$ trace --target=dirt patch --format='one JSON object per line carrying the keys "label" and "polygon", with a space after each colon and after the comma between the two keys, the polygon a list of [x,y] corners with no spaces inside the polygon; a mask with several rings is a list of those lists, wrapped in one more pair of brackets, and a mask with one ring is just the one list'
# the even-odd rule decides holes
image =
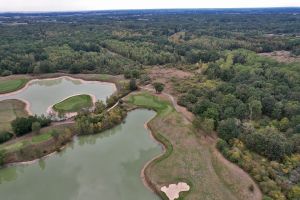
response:
{"label": "dirt patch", "polygon": [[289,51],[273,51],[275,52],[266,53],[262,53],[258,54],[260,55],[274,59],[279,62],[289,63],[296,62],[300,62],[300,56],[296,56],[292,55]]}
{"label": "dirt patch", "polygon": [[193,75],[191,72],[184,71],[177,69],[171,68],[153,67],[149,72],[149,77],[150,75],[151,79],[169,79],[173,77],[176,78],[182,79],[190,77]]}

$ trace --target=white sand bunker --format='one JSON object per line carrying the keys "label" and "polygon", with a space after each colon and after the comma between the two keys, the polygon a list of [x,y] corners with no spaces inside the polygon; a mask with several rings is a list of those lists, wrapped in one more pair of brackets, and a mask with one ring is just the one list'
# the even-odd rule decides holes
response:
{"label": "white sand bunker", "polygon": [[161,191],[163,191],[169,199],[170,200],[174,200],[178,198],[179,198],[179,193],[184,191],[188,191],[190,190],[190,186],[186,183],[182,182],[177,183],[179,184],[170,184],[169,187],[163,186],[161,189]]}

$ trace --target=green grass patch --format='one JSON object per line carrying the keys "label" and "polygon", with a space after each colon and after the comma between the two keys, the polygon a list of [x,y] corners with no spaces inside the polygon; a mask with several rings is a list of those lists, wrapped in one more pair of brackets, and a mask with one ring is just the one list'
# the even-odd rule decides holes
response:
{"label": "green grass patch", "polygon": [[55,111],[63,113],[72,112],[77,112],[81,110],[83,108],[88,108],[92,106],[93,105],[92,98],[90,95],[78,95],[66,99],[61,102],[54,105],[53,108]]}
{"label": "green grass patch", "polygon": [[32,143],[38,143],[46,141],[52,138],[51,133],[52,132],[48,132],[43,134],[42,134],[32,137]]}
{"label": "green grass patch", "polygon": [[13,92],[22,88],[23,88],[28,81],[27,79],[17,79],[15,80],[1,80],[0,83],[0,94],[9,93],[9,92]]}
{"label": "green grass patch", "polygon": [[159,100],[158,97],[155,96],[148,93],[141,93],[139,94],[129,96],[129,100],[128,98],[129,103],[133,104],[140,107],[151,109],[155,110],[158,114],[159,115],[166,115],[176,110],[170,104],[168,101]]}

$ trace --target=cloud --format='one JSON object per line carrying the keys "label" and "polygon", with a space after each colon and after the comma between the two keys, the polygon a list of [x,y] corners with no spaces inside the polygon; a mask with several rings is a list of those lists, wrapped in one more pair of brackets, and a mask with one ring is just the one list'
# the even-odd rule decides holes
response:
{"label": "cloud", "polygon": [[245,7],[300,7],[300,0],[230,0],[232,1],[226,0],[0,0],[0,11],[63,11],[96,10],[121,9],[139,9],[162,8],[222,8]]}

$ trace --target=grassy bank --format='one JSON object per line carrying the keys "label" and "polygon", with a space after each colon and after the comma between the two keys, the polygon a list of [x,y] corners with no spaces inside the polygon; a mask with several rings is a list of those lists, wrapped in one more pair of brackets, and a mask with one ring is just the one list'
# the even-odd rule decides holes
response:
{"label": "grassy bank", "polygon": [[[138,107],[146,108],[155,110],[157,113],[156,117],[148,123],[154,137],[165,146],[166,150],[165,154],[157,158],[146,167],[145,172],[147,183],[164,199],[168,198],[160,191],[160,187],[181,181],[187,182],[191,186],[191,190],[187,193],[183,193],[184,199],[199,199],[208,200],[215,199],[220,200],[237,199],[253,199],[253,193],[247,189],[252,184],[251,179],[247,179],[236,176],[222,163],[216,160],[215,154],[213,152],[213,145],[209,144],[201,140],[197,132],[193,129],[192,124],[183,117],[180,113],[176,112],[172,105],[167,101],[161,98],[148,93],[135,93],[126,98],[125,102],[132,104]],[[222,167],[222,172],[218,171]]]}
{"label": "grassy bank", "polygon": [[41,129],[39,133],[32,133],[16,139],[0,145],[0,150],[3,154],[3,163],[8,164],[8,163],[21,162],[33,160],[47,155],[51,153],[60,149],[61,147],[69,142],[75,134],[74,128],[74,124],[64,124],[60,125],[48,127]]}
{"label": "grassy bank", "polygon": [[28,116],[28,115],[25,109],[25,103],[21,102],[23,101],[15,100],[3,100],[5,101],[0,101],[0,132],[3,131],[11,131],[11,127],[10,123],[16,118],[19,117],[23,117]]}
{"label": "grassy bank", "polygon": [[8,93],[13,92],[20,89],[24,87],[28,81],[28,79],[26,79],[22,78],[22,79],[3,80],[0,80],[0,94]]}
{"label": "grassy bank", "polygon": [[88,108],[92,107],[93,103],[92,98],[90,95],[76,95],[78,96],[73,96],[66,99],[61,102],[58,103],[53,106],[53,109],[58,112],[62,113],[73,112],[77,112],[81,110],[83,108]]}

